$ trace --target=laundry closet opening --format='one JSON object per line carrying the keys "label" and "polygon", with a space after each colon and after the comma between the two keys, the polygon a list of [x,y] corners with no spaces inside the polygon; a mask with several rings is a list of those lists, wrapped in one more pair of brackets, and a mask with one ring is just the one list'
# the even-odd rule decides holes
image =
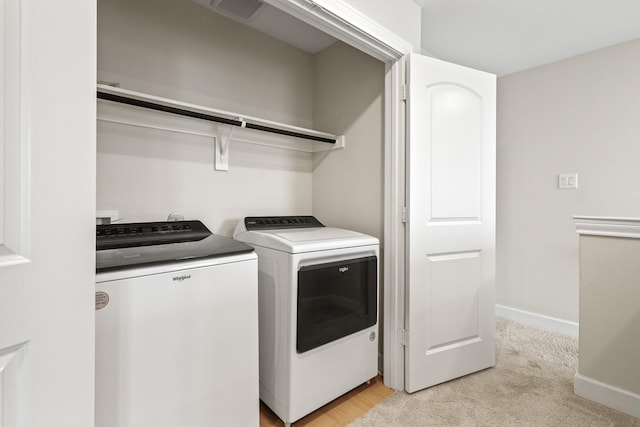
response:
{"label": "laundry closet opening", "polygon": [[[308,52],[213,11],[193,1],[155,0],[99,0],[98,8],[98,81],[116,84],[121,88],[221,110],[231,111],[268,120],[345,136],[345,148],[315,153],[260,145],[231,137],[228,171],[216,171],[213,166],[215,152],[213,140],[206,135],[213,125],[196,119],[128,107],[133,121],[147,123],[145,127],[99,120],[97,126],[97,210],[115,210],[125,221],[153,221],[166,219],[169,213],[179,211],[188,219],[200,219],[215,233],[230,236],[238,221],[246,216],[291,215],[314,215],[325,224],[362,232],[383,239],[384,185],[384,116],[385,64],[338,40],[316,52]],[[123,107],[100,101],[98,115]],[[169,129],[186,129],[190,132],[174,132]]]}

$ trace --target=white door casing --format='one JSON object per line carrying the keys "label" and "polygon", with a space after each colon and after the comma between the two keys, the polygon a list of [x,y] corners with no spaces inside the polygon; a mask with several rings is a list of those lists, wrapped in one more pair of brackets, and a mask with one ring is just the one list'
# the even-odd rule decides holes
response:
{"label": "white door casing", "polygon": [[268,4],[284,11],[385,63],[384,130],[384,238],[381,252],[389,255],[383,256],[384,276],[382,280],[383,293],[381,301],[384,331],[381,336],[384,345],[383,368],[385,385],[400,390],[404,388],[404,351],[397,333],[398,328],[404,327],[404,239],[403,208],[405,204],[405,134],[403,93],[402,89],[405,81],[405,57],[412,49],[411,45],[387,29],[340,0],[263,0]]}
{"label": "white door casing", "polygon": [[95,143],[95,23],[96,3],[82,0],[64,0],[54,3],[41,0],[4,0],[0,5],[0,176],[0,278],[0,425],[21,427],[35,425],[85,427],[93,424],[94,305]]}
{"label": "white door casing", "polygon": [[406,309],[405,390],[412,392],[495,365],[494,321],[495,231],[495,123],[496,81],[493,75],[431,58],[412,54],[409,61],[408,74],[409,89],[408,102],[407,189],[407,262]]}

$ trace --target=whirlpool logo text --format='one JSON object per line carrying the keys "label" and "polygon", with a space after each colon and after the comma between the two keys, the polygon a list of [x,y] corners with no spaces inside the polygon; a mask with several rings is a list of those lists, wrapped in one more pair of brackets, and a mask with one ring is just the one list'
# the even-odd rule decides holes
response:
{"label": "whirlpool logo text", "polygon": [[182,276],[177,276],[173,277],[173,281],[182,282],[185,280],[191,279],[191,275],[180,275]]}
{"label": "whirlpool logo text", "polygon": [[345,266],[343,267],[341,267],[338,269],[340,273],[344,273],[348,271],[349,269],[349,267]]}

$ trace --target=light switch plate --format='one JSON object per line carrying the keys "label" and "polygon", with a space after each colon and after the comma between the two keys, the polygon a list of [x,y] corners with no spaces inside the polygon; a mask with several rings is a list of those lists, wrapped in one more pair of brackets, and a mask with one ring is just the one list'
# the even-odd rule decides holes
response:
{"label": "light switch plate", "polygon": [[576,172],[572,174],[558,174],[558,189],[578,189],[578,176]]}

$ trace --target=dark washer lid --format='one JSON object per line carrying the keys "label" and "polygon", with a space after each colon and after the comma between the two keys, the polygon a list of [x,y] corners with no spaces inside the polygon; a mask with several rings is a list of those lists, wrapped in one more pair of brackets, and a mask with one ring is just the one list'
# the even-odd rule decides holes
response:
{"label": "dark washer lid", "polygon": [[[96,266],[96,273],[122,269],[129,269],[143,266],[190,261],[198,259],[219,257],[229,255],[252,252],[253,248],[246,244],[224,236],[213,234],[199,221],[178,221],[166,223],[150,223],[118,224],[119,227],[132,230],[139,229],[132,234],[141,233],[133,238],[126,238],[122,233],[118,234],[111,240],[109,245],[100,245],[100,239],[106,240],[108,237],[97,237]],[[98,236],[102,230],[115,228],[113,224],[108,226],[98,226]],[[181,223],[187,227],[175,227]],[[164,226],[168,224],[169,230]]]}

